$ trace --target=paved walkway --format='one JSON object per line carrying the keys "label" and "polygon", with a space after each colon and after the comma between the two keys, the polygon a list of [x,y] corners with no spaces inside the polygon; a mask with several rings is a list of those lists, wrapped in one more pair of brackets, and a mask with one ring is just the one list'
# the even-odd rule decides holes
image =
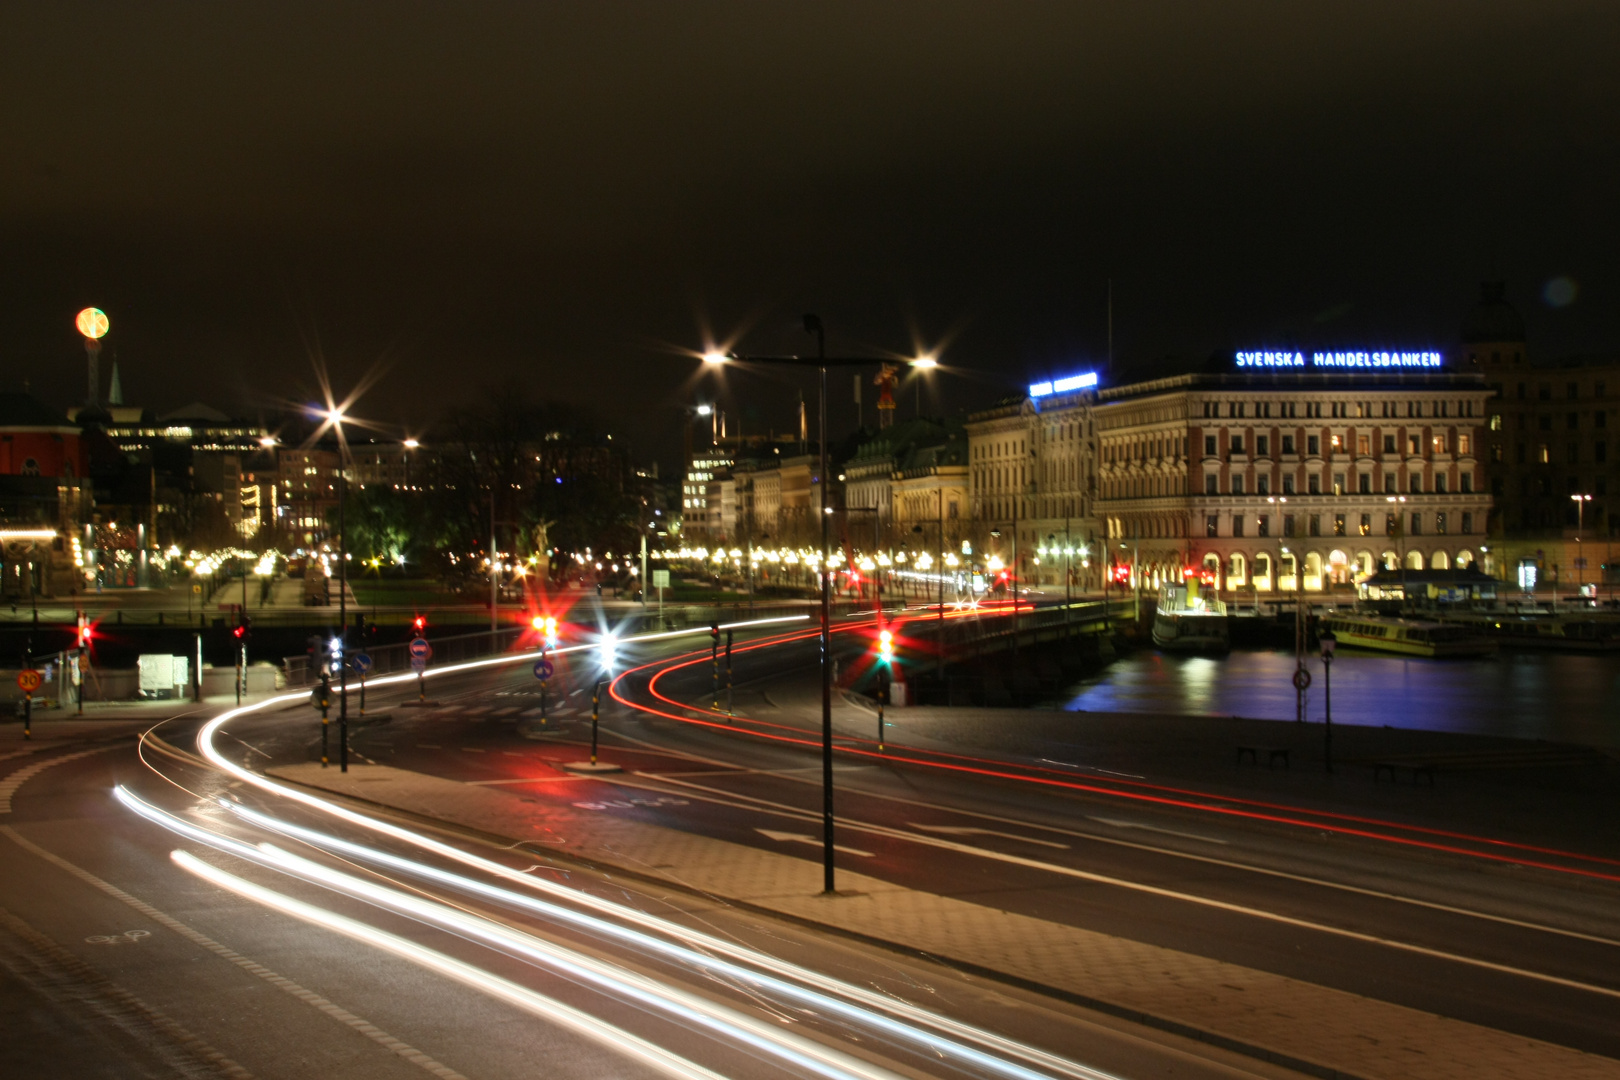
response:
{"label": "paved walkway", "polygon": [[348,774],[310,764],[270,769],[269,775],[505,838],[545,846],[574,858],[626,870],[716,897],[875,939],[1052,991],[1086,1004],[1320,1075],[1395,1080],[1620,1078],[1620,1062],[1392,1004],[1243,967],[905,888],[849,871],[840,872],[840,896],[820,896],[821,867],[815,862],[501,791],[382,766],[352,766]]}

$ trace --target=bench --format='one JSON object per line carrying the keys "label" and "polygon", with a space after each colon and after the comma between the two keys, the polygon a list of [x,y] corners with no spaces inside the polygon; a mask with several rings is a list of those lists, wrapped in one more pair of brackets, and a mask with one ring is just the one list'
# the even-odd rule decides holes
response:
{"label": "bench", "polygon": [[1402,769],[1410,771],[1414,786],[1420,775],[1426,777],[1429,785],[1433,787],[1435,783],[1436,764],[1431,762],[1372,762],[1375,783],[1387,770],[1392,784],[1397,782],[1397,771]]}
{"label": "bench", "polygon": [[1274,768],[1276,763],[1280,758],[1285,768],[1289,768],[1289,756],[1290,752],[1289,748],[1254,746],[1237,746],[1237,763],[1240,764],[1246,754],[1254,765],[1258,765],[1258,756],[1261,752],[1268,756],[1268,768]]}

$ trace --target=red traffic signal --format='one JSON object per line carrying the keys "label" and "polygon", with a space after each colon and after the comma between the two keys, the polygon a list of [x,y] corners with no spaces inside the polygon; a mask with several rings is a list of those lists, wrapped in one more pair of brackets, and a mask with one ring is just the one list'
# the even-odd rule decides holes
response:
{"label": "red traffic signal", "polygon": [[241,626],[236,626],[233,631],[233,636],[238,639],[242,639],[245,635],[245,628]]}
{"label": "red traffic signal", "polygon": [[412,625],[415,632],[419,635],[425,631],[427,624],[425,616],[417,615],[413,620]]}

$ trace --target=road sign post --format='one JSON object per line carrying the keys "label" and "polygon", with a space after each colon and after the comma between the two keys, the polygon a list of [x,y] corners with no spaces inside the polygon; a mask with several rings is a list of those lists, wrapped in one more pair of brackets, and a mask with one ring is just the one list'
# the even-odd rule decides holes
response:
{"label": "road sign post", "polygon": [[540,682],[540,724],[545,725],[547,721],[547,690],[550,678],[554,675],[554,666],[547,655],[547,651],[543,646],[541,657],[536,663],[533,668],[535,676]]}
{"label": "road sign post", "polygon": [[594,768],[598,763],[597,759],[598,749],[598,725],[601,688],[603,684],[603,680],[598,680],[595,684],[592,697],[591,736],[590,765]]}
{"label": "road sign post", "polygon": [[[427,662],[432,656],[432,648],[430,644],[425,638],[418,636],[411,641],[409,647],[412,668],[416,672],[418,679],[419,703],[426,704],[424,680]],[[423,624],[423,620],[419,616],[416,627],[420,630]]]}
{"label": "road sign post", "polygon": [[318,703],[321,713],[321,761],[323,769],[329,766],[329,718],[330,690],[329,671],[323,661],[318,691]]}
{"label": "road sign post", "polygon": [[26,668],[17,675],[17,685],[24,693],[24,740],[31,740],[31,717],[33,693],[43,682],[43,677],[39,671],[30,668]]}
{"label": "road sign post", "polygon": [[366,688],[366,676],[372,668],[373,664],[372,658],[365,651],[354,654],[351,662],[360,678],[359,716],[365,716]]}
{"label": "road sign post", "polygon": [[728,718],[734,717],[733,706],[732,653],[733,639],[733,631],[729,629],[726,631],[725,648],[726,704],[726,711]]}

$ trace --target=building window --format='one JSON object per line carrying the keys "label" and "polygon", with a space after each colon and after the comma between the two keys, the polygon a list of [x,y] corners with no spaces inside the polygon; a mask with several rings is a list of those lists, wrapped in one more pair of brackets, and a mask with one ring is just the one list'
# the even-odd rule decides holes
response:
{"label": "building window", "polygon": [[1502,418],[1500,414],[1490,416],[1489,427],[1491,431],[1500,431],[1502,428]]}
{"label": "building window", "polygon": [[1244,453],[1244,439],[1242,435],[1233,435],[1230,440],[1230,452],[1235,455],[1240,455]]}
{"label": "building window", "polygon": [[1447,531],[1447,513],[1438,511],[1435,515],[1435,527],[1437,535],[1445,535]]}
{"label": "building window", "polygon": [[1541,382],[1538,387],[1538,396],[1540,400],[1547,401],[1552,399],[1551,384],[1547,382]]}
{"label": "building window", "polygon": [[1388,454],[1396,454],[1396,437],[1392,434],[1387,434],[1383,436],[1383,453]]}
{"label": "building window", "polygon": [[1421,455],[1421,438],[1417,435],[1409,435],[1407,441],[1408,446],[1407,450],[1408,456],[1416,457]]}
{"label": "building window", "polygon": [[1606,411],[1602,410],[1596,410],[1593,414],[1593,421],[1594,427],[1601,428],[1606,428]]}
{"label": "building window", "polygon": [[1579,414],[1575,412],[1567,413],[1566,422],[1567,429],[1572,430],[1578,429],[1578,420]]}
{"label": "building window", "polygon": [[1282,478],[1282,490],[1285,495],[1290,495],[1295,493],[1295,476],[1291,473],[1285,473]]}
{"label": "building window", "polygon": [[1256,441],[1256,455],[1263,457],[1269,455],[1269,436],[1263,435],[1258,435]]}
{"label": "building window", "polygon": [[1538,461],[1541,465],[1550,463],[1550,456],[1549,445],[1545,443],[1540,443],[1538,449]]}
{"label": "building window", "polygon": [[1360,515],[1359,524],[1359,535],[1364,536],[1370,535],[1371,531],[1371,524],[1372,516],[1368,513],[1364,513]]}
{"label": "building window", "polygon": [[1348,494],[1348,488],[1346,482],[1346,474],[1340,473],[1335,473],[1333,480],[1333,494],[1338,495]]}
{"label": "building window", "polygon": [[1283,537],[1290,538],[1296,536],[1295,521],[1295,516],[1291,514],[1285,514],[1282,518]]}
{"label": "building window", "polygon": [[1244,494],[1244,477],[1240,474],[1234,474],[1231,478],[1231,493],[1234,495],[1240,495]]}
{"label": "building window", "polygon": [[1308,516],[1308,531],[1310,536],[1321,536],[1321,515],[1313,514]]}
{"label": "building window", "polygon": [[1386,535],[1395,536],[1399,534],[1399,522],[1398,515],[1394,513],[1387,513],[1386,518],[1385,529]]}
{"label": "building window", "polygon": [[1205,478],[1205,493],[1212,496],[1218,494],[1218,476],[1214,474],[1208,474]]}
{"label": "building window", "polygon": [[1357,450],[1358,456],[1365,457],[1370,456],[1371,452],[1371,436],[1366,434],[1362,434],[1357,436]]}
{"label": "building window", "polygon": [[1601,464],[1606,462],[1606,441],[1600,440],[1594,443],[1594,461]]}
{"label": "building window", "polygon": [[1464,470],[1459,476],[1459,491],[1462,493],[1472,493],[1473,489],[1473,472]]}
{"label": "building window", "polygon": [[1204,441],[1204,453],[1206,457],[1212,457],[1217,455],[1217,447],[1216,436],[1210,435],[1206,435]]}
{"label": "building window", "polygon": [[1550,414],[1542,414],[1537,417],[1537,425],[1539,430],[1546,431],[1552,430],[1552,418]]}
{"label": "building window", "polygon": [[1578,463],[1578,443],[1571,442],[1567,445],[1566,452],[1568,463],[1573,464]]}
{"label": "building window", "polygon": [[1264,496],[1269,494],[1270,489],[1269,474],[1263,473],[1257,476],[1257,494]]}
{"label": "building window", "polygon": [[1434,454],[1445,454],[1447,451],[1447,437],[1443,434],[1436,434],[1431,437],[1431,449]]}
{"label": "building window", "polygon": [[1308,494],[1321,494],[1320,476],[1316,473],[1312,473],[1307,477],[1308,485]]}
{"label": "building window", "polygon": [[1410,516],[1410,523],[1408,535],[1413,536],[1421,535],[1421,513],[1414,512]]}
{"label": "building window", "polygon": [[1397,489],[1397,478],[1395,472],[1391,471],[1384,473],[1384,492],[1387,494],[1394,494]]}
{"label": "building window", "polygon": [[1567,399],[1574,400],[1578,398],[1578,384],[1574,382],[1567,383]]}
{"label": "building window", "polygon": [[1262,514],[1257,516],[1257,536],[1262,537],[1268,537],[1270,534],[1269,521],[1269,515]]}
{"label": "building window", "polygon": [[1343,437],[1336,434],[1330,436],[1329,446],[1331,452],[1336,453],[1341,452],[1344,447]]}
{"label": "building window", "polygon": [[1286,455],[1291,455],[1295,453],[1295,436],[1286,434],[1281,437],[1282,441],[1281,446],[1281,452]]}
{"label": "building window", "polygon": [[1319,456],[1320,452],[1320,441],[1319,436],[1313,435],[1307,436],[1307,454],[1310,456]]}
{"label": "building window", "polygon": [[1244,534],[1244,516],[1239,514],[1232,515],[1232,536],[1241,538]]}
{"label": "building window", "polygon": [[1409,492],[1417,494],[1422,492],[1422,477],[1420,472],[1415,472],[1409,475]]}
{"label": "building window", "polygon": [[1211,538],[1218,537],[1218,515],[1206,515],[1206,536]]}
{"label": "building window", "polygon": [[1445,494],[1447,486],[1447,477],[1445,473],[1441,472],[1437,472],[1434,478],[1434,489],[1436,494]]}
{"label": "building window", "polygon": [[1337,513],[1333,515],[1333,535],[1337,537],[1342,537],[1346,535],[1346,515],[1342,513]]}
{"label": "building window", "polygon": [[1471,436],[1464,434],[1459,434],[1457,440],[1457,452],[1459,456],[1468,456],[1471,452]]}
{"label": "building window", "polygon": [[1462,512],[1461,517],[1461,532],[1465,535],[1471,535],[1473,532],[1473,514],[1470,512]]}

